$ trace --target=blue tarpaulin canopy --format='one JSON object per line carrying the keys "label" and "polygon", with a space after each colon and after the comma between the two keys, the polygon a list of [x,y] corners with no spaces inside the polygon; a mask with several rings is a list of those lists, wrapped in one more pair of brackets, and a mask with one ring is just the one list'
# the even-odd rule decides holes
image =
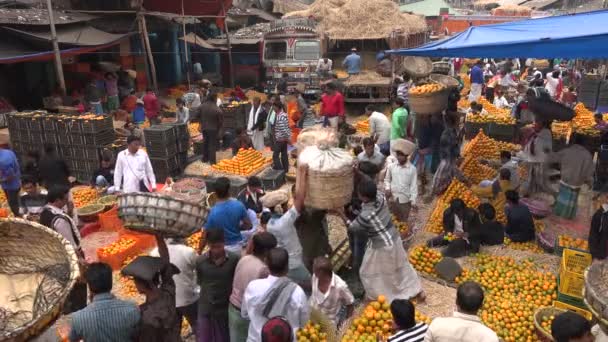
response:
{"label": "blue tarpaulin canopy", "polygon": [[386,52],[399,55],[435,57],[500,58],[516,58],[520,57],[541,58],[608,58],[608,10],[517,21],[505,23],[472,27],[450,38],[427,44],[417,48],[391,50]]}

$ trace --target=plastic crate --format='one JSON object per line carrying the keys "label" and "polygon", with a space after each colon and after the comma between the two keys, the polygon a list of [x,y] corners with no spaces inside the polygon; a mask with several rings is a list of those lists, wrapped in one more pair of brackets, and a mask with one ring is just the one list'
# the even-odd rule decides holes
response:
{"label": "plastic crate", "polygon": [[594,317],[590,311],[571,305],[570,304],[558,301],[553,301],[553,306],[560,309],[563,309],[574,312],[584,317],[588,320],[590,320]]}
{"label": "plastic crate", "polygon": [[43,130],[42,123],[43,120],[42,117],[32,117],[27,121],[28,129],[31,131],[36,131],[38,132]]}
{"label": "plastic crate", "polygon": [[47,117],[42,120],[42,126],[44,131],[48,133],[48,132],[52,132],[56,131],[56,117],[54,117],[50,116],[52,117]]}
{"label": "plastic crate", "polygon": [[102,120],[80,120],[80,125],[82,133],[87,134],[93,134],[105,131],[112,130],[113,126],[112,118],[108,116],[99,116]]}
{"label": "plastic crate", "polygon": [[45,139],[44,132],[40,131],[32,131],[30,135],[30,140],[32,144],[41,146],[42,145],[45,143]]}
{"label": "plastic crate", "polygon": [[[86,144],[85,141],[84,137],[82,134],[78,133],[76,133],[72,131],[71,137],[71,141],[72,145],[81,145],[81,146]],[[77,157],[76,154],[75,157]]]}
{"label": "plastic crate", "polygon": [[592,263],[592,258],[590,253],[575,250],[567,248],[564,248],[559,274],[559,279],[558,290],[563,294],[577,298],[582,298],[582,291],[584,284],[584,270]]}
{"label": "plastic crate", "polygon": [[586,308],[586,306],[583,300],[583,299],[578,298],[566,295],[558,291],[557,292],[557,300],[561,302],[566,303],[573,306],[581,308]]}
{"label": "plastic crate", "polygon": [[151,158],[161,159],[165,159],[170,157],[176,155],[178,151],[177,146],[175,142],[171,143],[164,143],[156,141],[150,141],[146,140],[146,151]]}
{"label": "plastic crate", "polygon": [[90,146],[101,147],[112,143],[116,139],[115,130],[107,130],[106,131],[102,131],[92,134],[84,134],[83,137],[85,144]]}
{"label": "plastic crate", "polygon": [[165,125],[155,125],[148,128],[144,129],[144,135],[146,143],[150,142],[163,143],[173,142],[174,144],[176,139],[175,130],[173,126]]}

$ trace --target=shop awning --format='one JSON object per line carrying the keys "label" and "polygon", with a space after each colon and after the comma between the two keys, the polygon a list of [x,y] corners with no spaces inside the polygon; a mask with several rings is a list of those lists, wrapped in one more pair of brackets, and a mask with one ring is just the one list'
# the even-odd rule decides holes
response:
{"label": "shop awning", "polygon": [[[87,25],[84,26],[80,25],[79,26],[61,27],[57,28],[57,37],[59,44],[78,46],[92,46],[103,45],[117,42],[129,36],[134,33],[120,34],[114,34],[99,30]],[[25,40],[48,42],[51,42],[51,35],[50,31],[33,31],[8,27],[2,27],[6,30]]]}
{"label": "shop awning", "polygon": [[215,50],[219,49],[223,50],[224,48],[213,45],[204,39],[192,32],[189,32],[184,38],[183,36],[178,39],[183,40],[184,40],[188,43],[196,45],[203,48],[211,50]]}
{"label": "shop awning", "polygon": [[472,27],[448,39],[430,43],[417,48],[390,50],[386,53],[410,56],[488,58],[514,58],[519,57],[542,58],[608,58],[608,10],[602,10],[593,12],[533,19],[497,24]]}

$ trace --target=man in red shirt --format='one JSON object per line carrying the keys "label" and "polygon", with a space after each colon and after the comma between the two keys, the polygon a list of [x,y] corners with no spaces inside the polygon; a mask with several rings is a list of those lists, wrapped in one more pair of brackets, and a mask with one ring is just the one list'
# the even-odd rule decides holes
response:
{"label": "man in red shirt", "polygon": [[330,126],[337,130],[340,119],[340,117],[344,117],[345,112],[344,109],[344,100],[343,96],[337,89],[336,85],[332,82],[327,84],[326,93],[322,95],[321,102],[321,108],[320,110],[321,114],[324,118],[324,127]]}
{"label": "man in red shirt", "polygon": [[143,98],[145,113],[151,124],[160,124],[159,116],[160,106],[157,97],[151,88],[148,88],[146,93]]}

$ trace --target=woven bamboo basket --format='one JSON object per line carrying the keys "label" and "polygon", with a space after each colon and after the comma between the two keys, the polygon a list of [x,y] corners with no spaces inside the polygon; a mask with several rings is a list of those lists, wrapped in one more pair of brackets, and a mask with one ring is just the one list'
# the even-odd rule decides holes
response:
{"label": "woven bamboo basket", "polygon": [[325,339],[329,342],[338,342],[337,329],[335,324],[324,314],[319,310],[315,308],[311,309],[310,317],[309,321],[314,324],[318,324],[321,328],[321,330],[327,334],[327,339]]}
{"label": "woven bamboo basket", "polygon": [[452,88],[456,89],[460,85],[457,79],[453,77],[441,74],[430,74],[429,77],[431,80],[443,85],[447,88]]}
{"label": "woven bamboo basket", "polygon": [[354,175],[352,166],[348,166],[339,169],[327,171],[319,171],[308,169],[307,195],[305,201],[306,206],[318,209],[330,209],[341,208],[345,205],[350,202],[354,185]]}
{"label": "woven bamboo basket", "polygon": [[28,341],[42,332],[60,315],[65,301],[79,275],[78,261],[72,245],[60,235],[54,231],[39,224],[21,219],[0,219],[0,278],[0,295],[10,297],[14,307],[0,307],[0,341]]}
{"label": "woven bamboo basket", "polygon": [[192,202],[174,198],[163,194],[147,193],[129,193],[118,196],[118,212],[119,216],[123,221],[126,228],[133,230],[147,233],[158,234],[168,237],[187,237],[191,235],[202,226],[206,218],[208,210],[202,203]]}
{"label": "woven bamboo basket", "polygon": [[433,64],[431,60],[426,57],[422,57],[408,56],[403,59],[400,67],[409,75],[414,78],[419,78],[428,76],[432,72],[433,68]]}
{"label": "woven bamboo basket", "polygon": [[427,94],[418,95],[410,94],[409,97],[409,105],[411,110],[415,113],[421,115],[427,115],[439,113],[447,108],[447,102],[449,95],[448,89]]}
{"label": "woven bamboo basket", "polygon": [[554,341],[550,333],[543,329],[541,325],[543,318],[549,316],[555,316],[566,311],[564,310],[553,307],[541,307],[536,310],[534,314],[534,324],[537,335],[541,341],[545,342],[549,342]]}
{"label": "woven bamboo basket", "polygon": [[[608,279],[608,265],[606,261],[594,263],[584,271],[584,276],[585,284],[583,290],[583,294],[584,300],[589,309],[597,320],[599,325],[606,334],[608,334],[608,288],[605,280]],[[604,285],[605,289],[599,289]]]}
{"label": "woven bamboo basket", "polygon": [[117,196],[113,195],[107,195],[98,199],[96,203],[101,204],[105,206],[105,210],[109,210],[110,209],[117,204]]}

